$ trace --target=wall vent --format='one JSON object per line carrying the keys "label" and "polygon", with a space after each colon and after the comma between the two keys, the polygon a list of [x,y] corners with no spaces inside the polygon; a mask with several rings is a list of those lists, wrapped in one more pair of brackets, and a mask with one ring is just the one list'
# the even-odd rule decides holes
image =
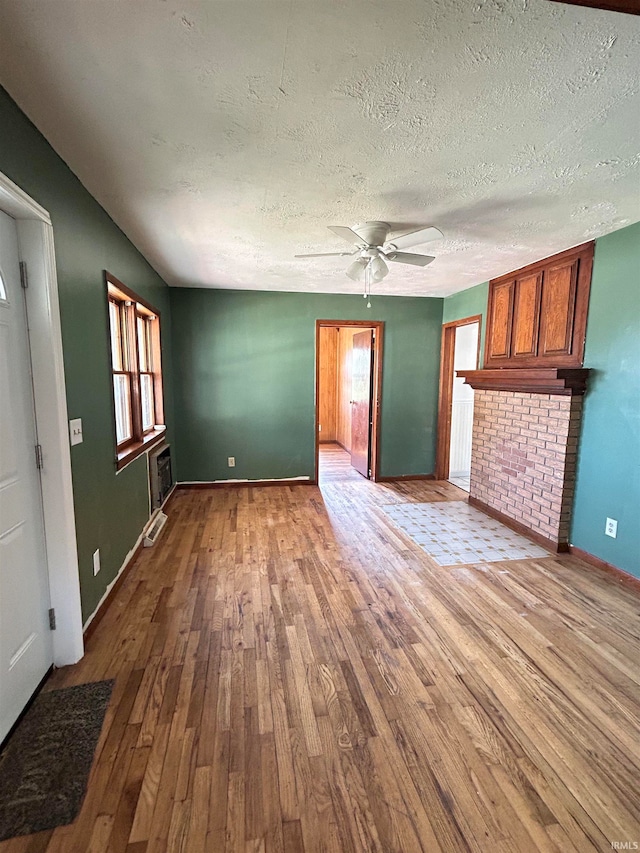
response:
{"label": "wall vent", "polygon": [[163,443],[150,451],[148,455],[149,463],[149,479],[151,512],[161,507],[172,488],[173,482],[171,463],[171,453],[170,444]]}
{"label": "wall vent", "polygon": [[168,518],[166,514],[160,511],[158,511],[152,518],[148,527],[145,533],[143,543],[144,547],[150,547],[154,545],[158,538]]}

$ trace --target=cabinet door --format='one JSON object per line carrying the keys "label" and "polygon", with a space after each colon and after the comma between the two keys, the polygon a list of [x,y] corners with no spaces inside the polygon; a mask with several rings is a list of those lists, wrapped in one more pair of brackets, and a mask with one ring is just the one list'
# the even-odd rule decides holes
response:
{"label": "cabinet door", "polygon": [[499,366],[501,360],[507,360],[511,354],[511,336],[515,280],[511,280],[497,284],[492,289],[490,295],[488,333],[486,366]]}
{"label": "cabinet door", "polygon": [[569,262],[548,268],[544,272],[542,291],[540,332],[538,355],[543,359],[555,360],[560,356],[571,356],[574,325],[579,259]]}
{"label": "cabinet door", "polygon": [[540,302],[542,282],[542,272],[517,279],[515,286],[513,324],[511,355],[514,359],[523,358],[531,358],[537,354],[538,344],[538,334],[540,311]]}

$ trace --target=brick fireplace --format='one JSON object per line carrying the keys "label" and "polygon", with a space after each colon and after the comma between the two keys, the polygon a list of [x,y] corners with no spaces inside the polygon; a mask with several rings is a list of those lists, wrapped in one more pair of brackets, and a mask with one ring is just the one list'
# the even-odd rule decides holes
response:
{"label": "brick fireplace", "polygon": [[459,372],[475,390],[470,499],[471,503],[558,551],[567,550],[573,497],[583,395],[586,385],[587,370],[488,370]]}

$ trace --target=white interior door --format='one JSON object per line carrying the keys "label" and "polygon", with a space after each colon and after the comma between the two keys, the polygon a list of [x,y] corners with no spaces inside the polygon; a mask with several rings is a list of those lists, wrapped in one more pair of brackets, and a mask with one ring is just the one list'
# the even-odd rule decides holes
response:
{"label": "white interior door", "polygon": [[18,242],[15,220],[0,210],[0,741],[3,740],[52,663],[52,645],[48,621],[49,593],[43,522],[41,486],[35,455],[36,436],[30,354],[23,294],[20,283]]}
{"label": "white interior door", "polygon": [[454,373],[452,403],[449,479],[468,491],[471,466],[474,391],[470,386],[465,384],[463,379],[455,376],[456,370],[475,370],[477,365],[479,325],[478,322],[456,327],[455,334],[454,361]]}

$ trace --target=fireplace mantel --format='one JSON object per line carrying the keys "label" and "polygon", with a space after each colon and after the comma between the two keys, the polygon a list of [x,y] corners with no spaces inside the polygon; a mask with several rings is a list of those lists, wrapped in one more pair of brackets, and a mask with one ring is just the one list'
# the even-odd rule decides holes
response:
{"label": "fireplace mantel", "polygon": [[466,370],[456,371],[456,376],[464,378],[466,384],[477,390],[492,390],[564,395],[562,396],[581,396],[585,394],[590,369],[554,368],[504,368],[500,369]]}

